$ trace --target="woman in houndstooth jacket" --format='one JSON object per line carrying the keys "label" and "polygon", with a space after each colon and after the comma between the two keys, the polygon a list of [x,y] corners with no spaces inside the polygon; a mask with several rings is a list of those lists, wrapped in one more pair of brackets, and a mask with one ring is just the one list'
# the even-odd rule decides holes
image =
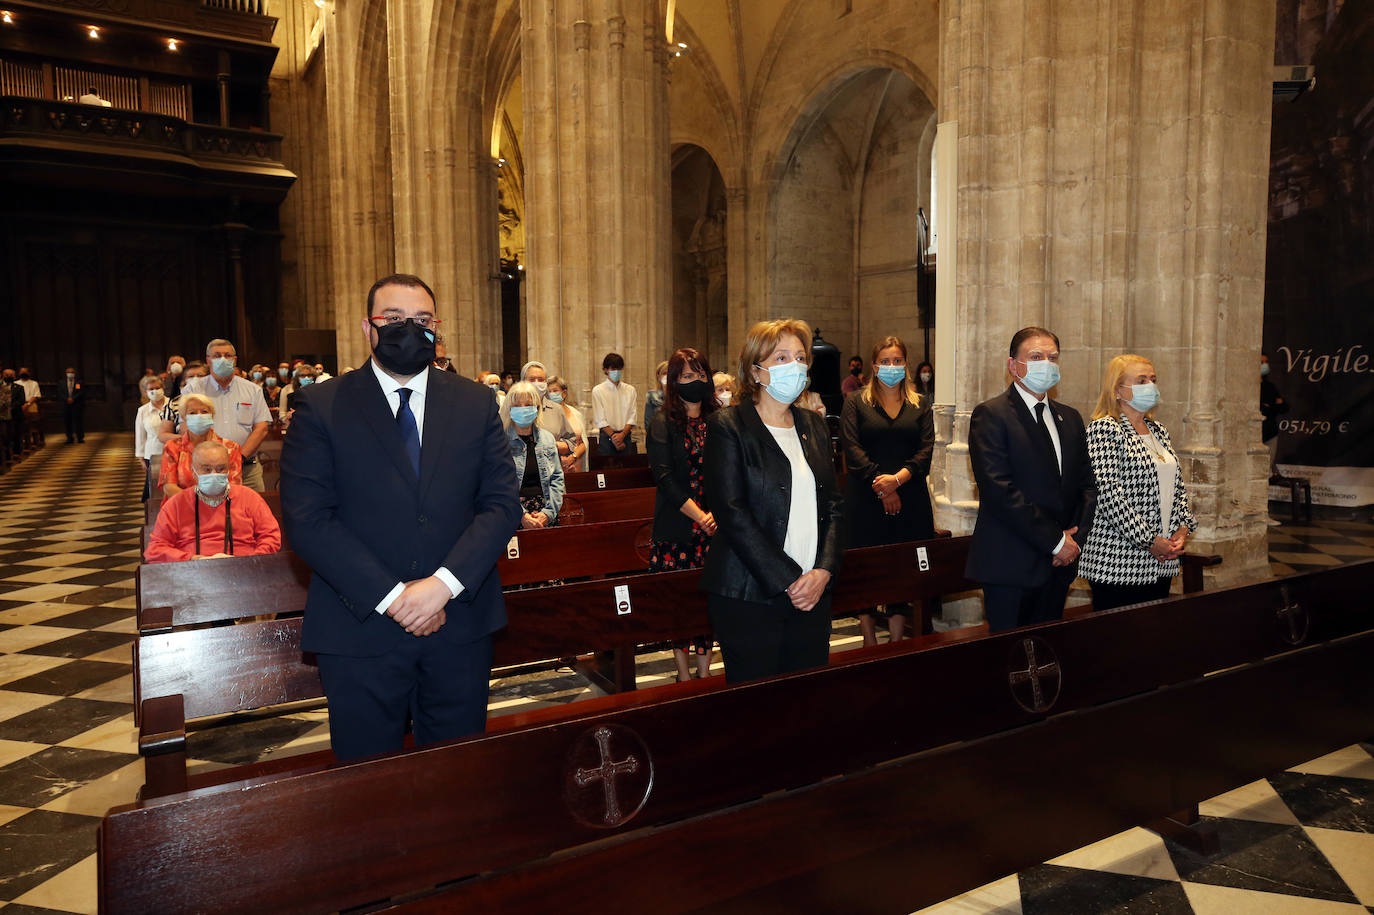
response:
{"label": "woman in houndstooth jacket", "polygon": [[1159,397],[1153,363],[1140,355],[1124,354],[1113,358],[1106,369],[1103,387],[1087,429],[1088,448],[1098,487],[1095,520],[1079,561],[1079,574],[1091,584],[1095,611],[1166,597],[1173,577],[1179,575],[1179,561],[1187,539],[1196,527],[1178,460],[1165,427],[1151,416]]}

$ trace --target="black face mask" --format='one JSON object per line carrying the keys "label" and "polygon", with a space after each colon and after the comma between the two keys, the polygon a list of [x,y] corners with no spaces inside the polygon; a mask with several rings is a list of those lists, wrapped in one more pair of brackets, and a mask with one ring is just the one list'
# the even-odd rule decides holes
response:
{"label": "black face mask", "polygon": [[434,334],[418,325],[412,320],[408,319],[394,324],[388,324],[376,329],[378,340],[372,351],[384,368],[397,375],[409,376],[417,374],[433,362],[435,355]]}
{"label": "black face mask", "polygon": [[714,387],[710,382],[703,380],[697,380],[679,384],[677,390],[679,396],[685,403],[698,404],[714,393]]}
{"label": "black face mask", "polygon": [[857,377],[861,375],[862,367],[850,367],[850,374]]}
{"label": "black face mask", "polygon": [[20,379],[26,380],[30,377],[28,372],[21,372],[19,376]]}

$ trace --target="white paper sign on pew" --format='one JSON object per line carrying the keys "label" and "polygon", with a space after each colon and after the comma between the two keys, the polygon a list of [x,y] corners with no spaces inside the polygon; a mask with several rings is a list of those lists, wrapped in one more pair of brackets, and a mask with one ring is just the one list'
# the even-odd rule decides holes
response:
{"label": "white paper sign on pew", "polygon": [[614,596],[617,615],[629,615],[632,611],[632,607],[628,585],[618,585],[614,587]]}
{"label": "white paper sign on pew", "polygon": [[518,535],[513,535],[510,539],[507,545],[506,552],[507,558],[511,560],[517,560],[520,556],[520,549]]}
{"label": "white paper sign on pew", "polygon": [[922,573],[931,570],[926,547],[922,546],[916,549],[919,569]]}
{"label": "white paper sign on pew", "polygon": [[604,490],[606,487],[606,481],[604,473],[597,472],[597,486],[598,490]]}

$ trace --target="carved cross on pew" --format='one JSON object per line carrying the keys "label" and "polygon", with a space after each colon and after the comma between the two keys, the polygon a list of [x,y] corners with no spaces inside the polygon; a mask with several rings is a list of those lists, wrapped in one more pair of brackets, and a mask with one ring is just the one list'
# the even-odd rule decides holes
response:
{"label": "carved cross on pew", "polygon": [[[1050,646],[1038,638],[1028,637],[1021,640],[1020,647],[1024,655],[1025,667],[1013,666],[1008,676],[1014,699],[1027,712],[1046,712],[1057,700],[1061,679],[1061,669]],[[1018,687],[1029,685],[1030,703],[1025,702]],[[1050,681],[1050,689],[1042,685],[1042,681]]]}
{"label": "carved cross on pew", "polygon": [[1290,644],[1296,646],[1302,644],[1307,636],[1309,624],[1309,618],[1306,612],[1300,604],[1290,599],[1288,588],[1287,584],[1281,584],[1280,589],[1280,594],[1283,604],[1276,612],[1276,617],[1286,625],[1286,631],[1281,635]]}
{"label": "carved cross on pew", "polygon": [[624,820],[615,786],[615,776],[622,774],[631,774],[638,771],[639,762],[633,754],[618,762],[611,762],[612,753],[610,748],[611,730],[604,726],[596,729],[593,735],[600,753],[600,766],[590,769],[578,768],[575,773],[575,781],[579,787],[585,787],[596,781],[601,781],[604,790],[606,809],[604,820],[609,825],[617,825]]}

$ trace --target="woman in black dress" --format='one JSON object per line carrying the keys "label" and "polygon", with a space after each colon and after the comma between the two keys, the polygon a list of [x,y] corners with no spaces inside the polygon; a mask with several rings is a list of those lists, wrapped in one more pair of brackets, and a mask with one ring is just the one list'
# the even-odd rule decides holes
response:
{"label": "woman in black dress", "polygon": [[[649,569],[655,572],[702,567],[717,524],[706,503],[704,468],[707,417],[717,408],[711,369],[705,357],[690,347],[677,350],[666,364],[662,405],[650,418],[647,430],[647,453],[657,489]],[[680,682],[691,678],[686,650],[695,649],[699,677],[709,677],[712,639],[708,634],[674,644],[674,655]]]}
{"label": "woman in black dress", "polygon": [[[919,395],[907,375],[907,349],[899,338],[889,335],[878,342],[873,349],[873,372],[866,386],[844,401],[841,418],[841,436],[847,467],[847,506],[851,519],[851,547],[873,546],[933,538],[934,534],[933,514],[926,483],[933,452],[934,430],[930,398]],[[910,604],[888,604],[890,642],[902,639]],[[873,613],[859,615],[865,646],[877,644]]]}

